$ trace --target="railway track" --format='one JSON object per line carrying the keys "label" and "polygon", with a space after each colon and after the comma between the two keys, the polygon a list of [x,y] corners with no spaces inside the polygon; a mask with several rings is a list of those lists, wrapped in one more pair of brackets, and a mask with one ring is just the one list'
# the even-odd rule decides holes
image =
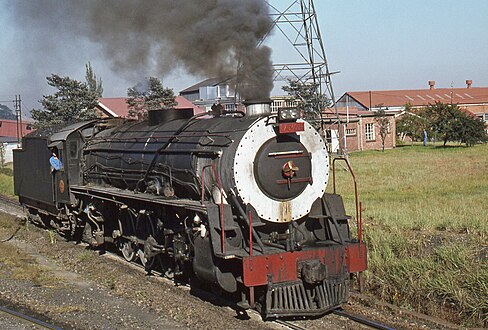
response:
{"label": "railway track", "polygon": [[385,325],[377,322],[373,320],[368,319],[358,315],[350,313],[346,311],[341,308],[334,310],[332,313],[336,315],[344,317],[363,325],[365,325],[374,329],[383,330],[394,330],[394,328]]}
{"label": "railway track", "polygon": [[[373,320],[365,318],[356,314],[352,314],[340,308],[333,311],[331,313],[342,317],[347,318],[359,324],[369,327],[373,329],[384,330],[394,330],[394,328],[388,326],[377,322]],[[307,330],[307,328],[294,323],[290,321],[280,320],[275,320],[274,322],[280,325],[288,328],[294,330]]]}
{"label": "railway track", "polygon": [[[362,316],[350,313],[340,308],[333,311],[332,314],[347,318],[359,324],[364,325],[373,329],[384,330],[393,330],[396,328],[393,328]],[[114,251],[106,251],[106,254],[112,258],[124,263],[147,274],[148,272],[143,265],[135,261],[127,263],[121,255]],[[196,290],[200,294],[206,295],[208,300],[210,298],[215,301],[217,300],[234,309],[238,310],[237,306],[219,295],[219,297],[214,296],[208,291]],[[307,330],[307,328],[289,321],[277,319],[272,322],[293,330]],[[163,281],[172,281],[163,276],[164,274],[156,270],[151,270],[150,274],[156,278]],[[186,289],[190,289],[190,284],[182,284],[181,287]],[[254,313],[259,314],[255,311],[247,311]],[[211,298],[207,295],[212,295]]]}
{"label": "railway track", "polygon": [[5,307],[0,306],[0,313],[3,314],[13,317],[19,320],[24,323],[28,323],[30,325],[34,325],[42,329],[62,330],[58,327],[35,318],[21,313],[7,308]]}
{"label": "railway track", "polygon": [[[342,317],[350,319],[350,320],[374,329],[393,329],[393,328],[363,317],[358,315],[352,314],[342,309],[334,310],[333,314]],[[0,211],[18,216],[23,214],[22,206],[16,201],[0,195]],[[114,249],[112,250],[106,250],[106,255],[110,255],[111,258],[116,259],[135,268],[138,268],[141,272],[148,273],[144,266],[137,262],[133,262],[127,263],[123,257]],[[281,320],[274,321],[275,322],[290,329],[303,330],[307,328],[289,321]],[[156,278],[166,281],[170,281],[160,272],[156,270],[152,270],[150,273]],[[0,237],[0,240],[6,241],[16,235],[17,230],[8,238]],[[186,289],[190,289],[188,285],[180,285]],[[227,304],[230,308],[235,309],[231,304]],[[5,311],[0,310],[0,314]],[[9,211],[5,211],[6,207]]]}

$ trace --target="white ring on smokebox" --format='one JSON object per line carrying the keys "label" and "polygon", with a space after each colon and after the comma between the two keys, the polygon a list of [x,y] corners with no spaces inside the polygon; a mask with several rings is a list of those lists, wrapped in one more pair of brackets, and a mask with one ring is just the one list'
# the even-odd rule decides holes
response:
{"label": "white ring on smokebox", "polygon": [[304,131],[296,133],[300,136],[300,141],[308,153],[312,155],[311,162],[311,168],[313,183],[308,185],[300,195],[288,201],[279,201],[271,198],[262,192],[256,182],[254,171],[254,160],[257,153],[262,146],[268,141],[276,136],[273,125],[266,125],[267,118],[262,118],[254,123],[254,124],[244,135],[236,151],[233,168],[235,184],[238,193],[244,203],[250,203],[256,210],[260,218],[273,222],[287,222],[299,219],[309,213],[312,205],[315,200],[322,197],[325,191],[327,185],[329,173],[329,159],[327,150],[324,142],[316,130],[307,122],[303,120],[297,120],[304,123]]}

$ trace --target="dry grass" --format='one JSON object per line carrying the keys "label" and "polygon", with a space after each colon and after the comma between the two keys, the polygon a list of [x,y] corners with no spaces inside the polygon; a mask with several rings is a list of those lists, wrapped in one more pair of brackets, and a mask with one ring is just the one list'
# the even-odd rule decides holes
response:
{"label": "dry grass", "polygon": [[[455,146],[446,148],[416,146],[399,148],[382,152],[367,152],[352,154],[350,160],[358,178],[361,199],[364,204],[365,237],[369,247],[369,290],[389,301],[435,315],[444,315],[449,319],[469,325],[486,326],[488,319],[488,267],[486,239],[488,235],[488,145],[479,145],[469,148]],[[337,180],[338,192],[344,195],[349,210],[353,210],[353,192],[348,173],[339,169]]]}
{"label": "dry grass", "polygon": [[[31,282],[39,286],[47,286],[55,284],[58,284],[58,280],[50,274],[51,273],[36,261],[37,260],[19,248],[6,242],[0,242],[0,277],[9,278]],[[0,240],[4,240],[10,237],[21,225],[21,228],[17,235],[26,230],[26,225],[20,223],[10,216],[0,213]]]}

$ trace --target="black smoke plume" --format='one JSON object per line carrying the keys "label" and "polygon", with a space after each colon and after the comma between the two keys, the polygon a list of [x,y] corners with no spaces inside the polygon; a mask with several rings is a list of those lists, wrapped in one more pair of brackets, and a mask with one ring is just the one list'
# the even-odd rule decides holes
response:
{"label": "black smoke plume", "polygon": [[[110,61],[112,70],[133,78],[142,76],[138,72],[151,72],[163,77],[175,69],[183,68],[189,73],[197,76],[222,78],[237,77],[238,90],[243,98],[268,98],[273,86],[272,77],[271,50],[265,46],[257,46],[259,41],[270,29],[272,22],[268,14],[268,7],[263,0],[61,0],[38,0],[34,1],[10,0],[12,14],[21,18],[26,29],[33,29],[42,38],[46,38],[46,44],[67,43],[76,43],[77,38],[86,38],[100,45],[105,58]],[[58,45],[46,48],[58,51],[63,48]]]}

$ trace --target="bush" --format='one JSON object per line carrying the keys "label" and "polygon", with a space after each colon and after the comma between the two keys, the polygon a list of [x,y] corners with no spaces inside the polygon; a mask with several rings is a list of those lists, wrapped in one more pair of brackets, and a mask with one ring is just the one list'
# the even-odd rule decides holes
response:
{"label": "bush", "polygon": [[4,168],[0,168],[0,173],[8,176],[13,176],[13,171],[12,169],[7,167],[2,167]]}

